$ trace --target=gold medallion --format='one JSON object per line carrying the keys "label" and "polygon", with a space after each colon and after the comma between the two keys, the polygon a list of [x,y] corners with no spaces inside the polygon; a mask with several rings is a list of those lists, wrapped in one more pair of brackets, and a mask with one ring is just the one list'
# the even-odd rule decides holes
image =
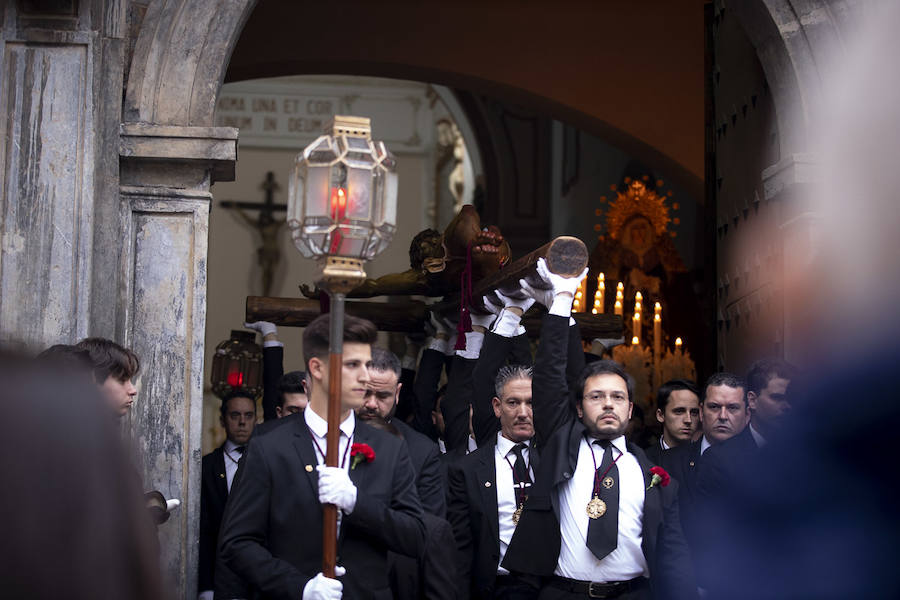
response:
{"label": "gold medallion", "polygon": [[612,488],[614,484],[614,479],[610,476],[608,476],[603,479],[602,484],[606,489],[610,489]]}
{"label": "gold medallion", "polygon": [[523,511],[523,505],[519,505],[517,509],[514,512],[512,516],[512,521],[514,525],[517,525],[519,521]]}
{"label": "gold medallion", "polygon": [[587,505],[586,510],[587,515],[592,519],[596,519],[604,515],[607,509],[607,506],[605,502],[596,496],[591,499]]}

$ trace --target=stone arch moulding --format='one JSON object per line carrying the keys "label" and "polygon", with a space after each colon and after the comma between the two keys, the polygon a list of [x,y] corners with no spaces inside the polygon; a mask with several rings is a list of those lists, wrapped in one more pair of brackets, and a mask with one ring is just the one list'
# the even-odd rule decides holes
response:
{"label": "stone arch moulding", "polygon": [[127,83],[123,111],[123,121],[186,126],[211,126],[214,120],[215,102],[232,52],[243,26],[256,4],[256,0],[155,0],[148,8],[137,40]]}

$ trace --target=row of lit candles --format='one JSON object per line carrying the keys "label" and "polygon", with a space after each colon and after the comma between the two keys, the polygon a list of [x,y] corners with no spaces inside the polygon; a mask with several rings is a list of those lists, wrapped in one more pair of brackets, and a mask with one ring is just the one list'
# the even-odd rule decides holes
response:
{"label": "row of lit candles", "polygon": [[[634,311],[632,317],[632,345],[639,346],[640,342],[643,297],[641,292],[637,291],[635,295]],[[599,273],[597,280],[597,287],[594,298],[591,314],[603,314],[605,310],[605,273]],[[661,322],[661,314],[662,308],[659,302],[654,303],[654,352],[656,356],[660,356],[662,339]],[[581,281],[575,296],[573,307],[573,312],[584,312],[584,297],[586,293],[586,287],[587,277]],[[616,297],[614,305],[614,314],[623,316],[624,284],[620,280],[616,287]],[[680,350],[682,346],[682,341],[680,337],[675,340],[675,351]]]}

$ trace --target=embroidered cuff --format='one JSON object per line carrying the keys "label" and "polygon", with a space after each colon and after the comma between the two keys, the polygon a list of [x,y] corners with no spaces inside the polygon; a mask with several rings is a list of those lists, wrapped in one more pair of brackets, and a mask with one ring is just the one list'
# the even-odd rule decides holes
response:
{"label": "embroidered cuff", "polygon": [[503,309],[499,317],[495,322],[490,331],[504,337],[512,337],[516,335],[520,327],[521,317],[513,311]]}
{"label": "embroidered cuff", "polygon": [[466,350],[456,350],[456,355],[466,359],[478,359],[484,338],[484,334],[480,332],[473,332],[466,332]]}

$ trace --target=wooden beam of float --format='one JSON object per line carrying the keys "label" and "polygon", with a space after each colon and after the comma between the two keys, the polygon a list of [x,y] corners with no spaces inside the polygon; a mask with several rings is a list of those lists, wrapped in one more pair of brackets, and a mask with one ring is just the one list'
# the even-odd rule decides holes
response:
{"label": "wooden beam of float", "polygon": [[[345,313],[372,321],[381,332],[424,333],[424,322],[428,319],[429,306],[420,301],[404,301],[385,303],[378,302],[346,301]],[[321,314],[319,300],[248,296],[246,303],[246,322],[268,321],[280,326],[304,327]],[[574,317],[578,322],[583,338],[590,340],[597,338],[606,339],[616,339],[623,337],[624,325],[622,316],[610,314],[595,315],[584,313],[573,313]],[[537,337],[540,332],[542,310],[535,308],[526,313],[523,323],[530,337]]]}
{"label": "wooden beam of float", "polygon": [[[547,285],[537,273],[537,263],[539,258],[544,258],[551,273],[567,277],[579,276],[587,265],[589,256],[586,246],[580,239],[569,236],[560,236],[530,253],[514,261],[493,274],[475,283],[472,294],[472,310],[483,312],[482,296],[491,296],[496,290],[510,297],[524,297],[519,282],[523,278],[535,289],[547,289]],[[430,309],[442,314],[447,314],[459,310],[459,297],[433,305]]]}

